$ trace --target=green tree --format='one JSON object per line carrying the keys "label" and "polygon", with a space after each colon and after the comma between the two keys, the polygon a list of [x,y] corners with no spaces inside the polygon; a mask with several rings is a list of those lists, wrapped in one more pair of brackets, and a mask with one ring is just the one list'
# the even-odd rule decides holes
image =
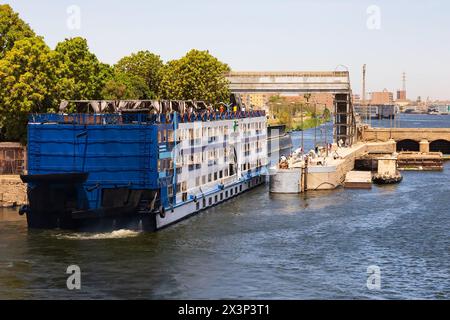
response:
{"label": "green tree", "polygon": [[59,66],[58,71],[58,76],[59,80],[58,85],[55,89],[60,100],[78,100],[101,99],[103,89],[107,80],[112,76],[112,70],[109,65],[101,63],[94,54],[90,52],[86,39],[77,36],[76,38],[68,39],[57,44],[55,51]]}
{"label": "green tree", "polygon": [[5,56],[6,52],[12,49],[16,41],[26,38],[36,37],[30,26],[20,19],[19,15],[15,13],[9,5],[5,4],[4,5],[0,4],[0,60]]}
{"label": "green tree", "polygon": [[129,100],[150,99],[154,98],[153,92],[150,91],[147,84],[141,77],[132,75],[122,72],[116,70],[111,78],[106,82],[104,87],[102,91],[102,95],[104,99],[111,100]]}
{"label": "green tree", "polygon": [[115,68],[118,72],[127,74],[131,76],[138,77],[144,80],[147,85],[149,90],[155,95],[159,92],[160,76],[160,71],[163,66],[163,63],[160,56],[154,54],[148,51],[139,51],[123,58],[116,63]]}
{"label": "green tree", "polygon": [[160,92],[163,99],[187,100],[202,100],[210,103],[227,102],[230,96],[229,83],[225,76],[230,70],[229,66],[221,62],[207,51],[191,50],[182,59],[169,61],[161,70],[161,88]]}
{"label": "green tree", "polygon": [[27,114],[31,112],[45,112],[56,105],[55,96],[55,87],[57,80],[57,65],[54,52],[50,50],[41,38],[35,37],[16,41],[12,49],[7,52],[5,56],[0,62],[0,124],[3,128],[4,134],[6,139],[17,141],[25,141],[26,137],[26,124]]}

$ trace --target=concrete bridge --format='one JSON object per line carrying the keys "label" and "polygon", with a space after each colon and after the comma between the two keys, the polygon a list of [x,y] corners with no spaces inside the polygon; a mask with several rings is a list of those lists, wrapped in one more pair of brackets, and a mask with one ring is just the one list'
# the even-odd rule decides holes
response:
{"label": "concrete bridge", "polygon": [[347,71],[321,72],[297,72],[293,71],[275,72],[265,72],[231,72],[226,76],[230,83],[230,88],[233,93],[309,93],[324,92],[338,94],[338,93],[349,94],[351,90],[349,74]]}
{"label": "concrete bridge", "polygon": [[445,154],[450,154],[450,128],[369,128],[363,128],[360,136],[361,140],[375,142],[387,141],[393,139],[397,145],[397,151],[417,151],[425,153],[432,152],[441,152]]}
{"label": "concrete bridge", "polygon": [[291,71],[273,72],[231,72],[226,76],[230,83],[230,91],[237,94],[248,93],[246,94],[259,93],[294,93],[298,94],[313,93],[330,93],[334,95],[334,140],[337,141],[341,140],[350,145],[354,144],[356,127],[353,110],[350,79],[348,71],[312,72]]}

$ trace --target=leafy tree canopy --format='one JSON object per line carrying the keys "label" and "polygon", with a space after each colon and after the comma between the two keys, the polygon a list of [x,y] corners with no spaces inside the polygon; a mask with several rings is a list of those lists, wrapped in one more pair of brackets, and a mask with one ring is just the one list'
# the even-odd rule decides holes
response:
{"label": "leafy tree canopy", "polygon": [[147,85],[149,90],[155,94],[157,94],[159,89],[160,77],[160,70],[163,66],[163,63],[160,57],[148,51],[139,51],[123,58],[115,65],[116,70],[121,73],[125,73],[133,76],[141,78]]}
{"label": "leafy tree canopy", "polygon": [[103,98],[107,100],[129,100],[150,99],[154,99],[154,94],[150,91],[146,82],[140,77],[116,70],[113,75],[106,83],[104,87],[102,93]]}
{"label": "leafy tree canopy", "polygon": [[102,99],[101,92],[108,78],[112,77],[112,71],[109,66],[100,62],[94,54],[90,52],[86,39],[75,37],[77,38],[68,39],[57,44],[55,51],[59,66],[58,73],[59,83],[56,89],[60,99],[75,100]]}
{"label": "leafy tree canopy", "polygon": [[161,95],[164,99],[187,100],[202,100],[211,103],[215,103],[228,101],[230,93],[228,81],[224,74],[230,71],[229,66],[221,62],[207,51],[191,50],[182,59],[169,61],[161,70]]}
{"label": "leafy tree canopy", "polygon": [[20,19],[18,14],[14,12],[10,6],[6,4],[0,4],[0,60],[5,56],[6,52],[10,50],[14,45],[16,41],[26,38],[34,37],[36,35],[29,26],[24,21]]}
{"label": "leafy tree canopy", "polygon": [[55,55],[40,37],[34,37],[16,41],[12,49],[7,52],[4,58],[0,60],[0,120],[6,138],[12,140],[24,140],[26,135],[26,122],[27,114],[31,112],[45,112],[56,105],[55,96],[55,91],[57,67]]}

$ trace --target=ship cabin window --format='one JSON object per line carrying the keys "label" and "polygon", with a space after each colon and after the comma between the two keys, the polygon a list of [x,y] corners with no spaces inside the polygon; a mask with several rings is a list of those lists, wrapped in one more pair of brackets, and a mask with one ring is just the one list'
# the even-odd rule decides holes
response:
{"label": "ship cabin window", "polygon": [[202,200],[203,204],[203,208],[207,207],[206,206],[206,198],[203,198],[203,202]]}
{"label": "ship cabin window", "polygon": [[200,208],[200,204],[198,201],[196,204],[196,210],[199,210]]}
{"label": "ship cabin window", "polygon": [[242,192],[242,185],[239,186],[240,192]]}
{"label": "ship cabin window", "polygon": [[238,189],[239,188],[235,187],[235,191],[236,195],[238,191]]}
{"label": "ship cabin window", "polygon": [[214,202],[217,203],[218,201],[218,197],[216,194],[215,196],[214,200],[215,198]]}
{"label": "ship cabin window", "polygon": [[168,186],[167,191],[168,196],[169,204],[173,204],[173,186]]}
{"label": "ship cabin window", "polygon": [[228,198],[228,191],[225,192],[225,197]]}
{"label": "ship cabin window", "polygon": [[233,164],[229,164],[229,176],[233,176],[234,174],[234,169]]}
{"label": "ship cabin window", "polygon": [[166,134],[166,140],[170,142],[174,142],[174,131],[172,130],[168,130]]}
{"label": "ship cabin window", "polygon": [[158,160],[158,171],[161,172],[163,172],[172,169],[173,165],[172,159],[162,159]]}
{"label": "ship cabin window", "polygon": [[233,196],[233,189],[230,190],[230,195]]}
{"label": "ship cabin window", "polygon": [[167,141],[167,135],[166,130],[162,130],[158,131],[158,141],[159,143],[163,143]]}
{"label": "ship cabin window", "polygon": [[210,197],[209,200],[209,206],[213,205],[212,204],[212,197]]}
{"label": "ship cabin window", "polygon": [[220,199],[222,202],[223,198],[223,193],[220,193]]}

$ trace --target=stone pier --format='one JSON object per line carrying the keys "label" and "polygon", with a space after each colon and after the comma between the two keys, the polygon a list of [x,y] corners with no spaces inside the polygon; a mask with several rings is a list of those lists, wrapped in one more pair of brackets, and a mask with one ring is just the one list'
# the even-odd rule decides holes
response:
{"label": "stone pier", "polygon": [[11,207],[23,205],[27,203],[27,198],[26,185],[21,180],[19,175],[0,175],[0,207]]}
{"label": "stone pier", "polygon": [[422,153],[429,153],[430,151],[430,144],[428,140],[424,139],[420,141],[419,146],[420,146],[419,151]]}

